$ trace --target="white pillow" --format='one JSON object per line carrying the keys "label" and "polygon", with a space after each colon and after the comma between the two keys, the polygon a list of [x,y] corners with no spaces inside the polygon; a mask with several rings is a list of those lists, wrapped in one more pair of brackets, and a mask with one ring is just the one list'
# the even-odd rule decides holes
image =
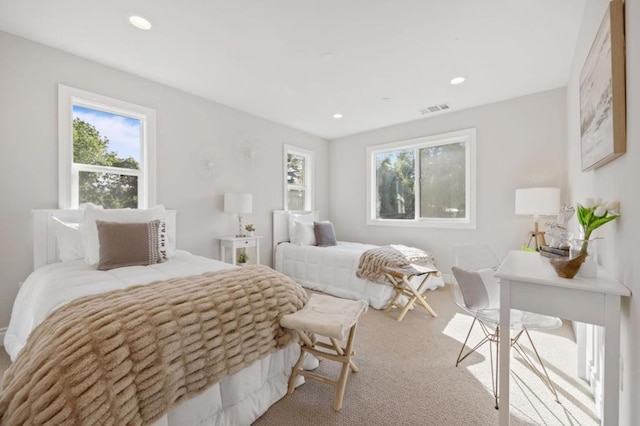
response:
{"label": "white pillow", "polygon": [[291,243],[300,245],[297,233],[296,226],[296,222],[306,223],[313,225],[314,219],[314,213],[307,213],[303,214],[289,214],[289,235]]}
{"label": "white pillow", "polygon": [[297,244],[303,246],[307,245],[312,246],[316,246],[316,239],[314,230],[314,226],[315,225],[301,222],[295,222],[297,240],[298,240]]}
{"label": "white pillow", "polygon": [[154,220],[166,221],[166,215],[164,206],[160,205],[154,207],[150,209],[100,209],[88,204],[85,209],[82,235],[85,251],[85,261],[91,265],[97,265],[99,261],[99,241],[96,220],[108,222],[131,223],[137,223],[148,222]]}
{"label": "white pillow", "polygon": [[58,256],[61,261],[68,261],[82,259],[85,257],[85,252],[79,223],[63,222],[56,217],[52,217],[54,231],[58,245]]}

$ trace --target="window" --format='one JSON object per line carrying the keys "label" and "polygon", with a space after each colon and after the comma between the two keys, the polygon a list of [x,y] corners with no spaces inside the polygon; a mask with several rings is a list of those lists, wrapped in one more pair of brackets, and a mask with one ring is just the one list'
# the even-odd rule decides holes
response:
{"label": "window", "polygon": [[147,108],[66,86],[59,85],[59,208],[77,208],[80,204],[89,202],[109,208],[146,208],[155,204],[155,111]]}
{"label": "window", "polygon": [[313,152],[288,145],[284,145],[285,180],[284,197],[284,210],[313,210]]}
{"label": "window", "polygon": [[391,226],[412,226],[454,228],[475,228],[475,128],[460,131],[370,147],[367,148],[367,171],[369,178],[367,182],[367,203],[368,207],[367,224]]}

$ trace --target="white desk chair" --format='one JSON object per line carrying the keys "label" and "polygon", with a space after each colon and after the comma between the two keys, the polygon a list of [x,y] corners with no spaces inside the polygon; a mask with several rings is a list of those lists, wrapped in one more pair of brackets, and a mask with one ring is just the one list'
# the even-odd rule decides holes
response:
{"label": "white desk chair", "polygon": [[[499,280],[494,276],[495,270],[500,263],[499,259],[488,246],[479,244],[465,244],[455,246],[454,261],[455,265],[452,269],[455,279],[453,285],[453,299],[458,306],[474,318],[456,361],[456,367],[468,356],[486,343],[490,344],[490,357],[492,374],[492,385],[495,402],[495,409],[499,409],[497,388],[498,380],[498,353],[500,332],[499,327],[500,320],[499,305]],[[557,393],[529,333],[529,330],[548,330],[560,327],[562,322],[559,318],[516,310],[512,310],[510,328],[515,331],[515,336],[511,338],[511,345],[550,390],[558,402]],[[467,342],[476,323],[480,324],[484,337],[472,348],[464,353]],[[523,334],[527,336],[542,370],[537,367],[519,344],[519,339]],[[492,356],[495,348],[495,362]]]}

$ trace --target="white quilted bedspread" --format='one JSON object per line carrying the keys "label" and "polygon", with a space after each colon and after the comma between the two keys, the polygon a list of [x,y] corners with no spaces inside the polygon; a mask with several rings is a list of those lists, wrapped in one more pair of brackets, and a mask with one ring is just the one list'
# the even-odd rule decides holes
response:
{"label": "white quilted bedspread", "polygon": [[[304,287],[347,299],[367,301],[372,308],[383,309],[391,299],[394,293],[392,286],[363,279],[356,276],[360,257],[366,250],[378,247],[374,245],[340,241],[338,245],[329,247],[303,246],[287,243],[282,243],[277,246],[275,261],[275,269],[289,276]],[[432,288],[444,286],[443,278],[431,276],[429,280]]]}
{"label": "white quilted bedspread", "polygon": [[[50,312],[76,298],[128,287],[134,285],[176,277],[200,274],[209,271],[236,267],[229,264],[194,255],[179,250],[177,256],[164,263],[148,266],[136,266],[103,271],[98,271],[81,260],[50,264],[37,269],[25,280],[14,303],[10,323],[5,336],[4,346],[13,361],[24,345],[30,333]],[[293,344],[259,361],[214,385],[198,396],[184,402],[158,421],[153,426],[178,425],[227,425],[250,424],[261,415],[275,402],[286,394],[288,377],[299,353],[299,346]]]}

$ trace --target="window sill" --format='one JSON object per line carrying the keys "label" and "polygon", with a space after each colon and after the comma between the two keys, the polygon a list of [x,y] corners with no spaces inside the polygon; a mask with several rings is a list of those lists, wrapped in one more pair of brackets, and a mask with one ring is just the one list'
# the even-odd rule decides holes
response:
{"label": "window sill", "polygon": [[410,228],[426,228],[449,229],[476,229],[476,226],[474,222],[467,219],[453,219],[431,220],[408,220],[386,219],[367,219],[367,225],[370,226],[405,227]]}

